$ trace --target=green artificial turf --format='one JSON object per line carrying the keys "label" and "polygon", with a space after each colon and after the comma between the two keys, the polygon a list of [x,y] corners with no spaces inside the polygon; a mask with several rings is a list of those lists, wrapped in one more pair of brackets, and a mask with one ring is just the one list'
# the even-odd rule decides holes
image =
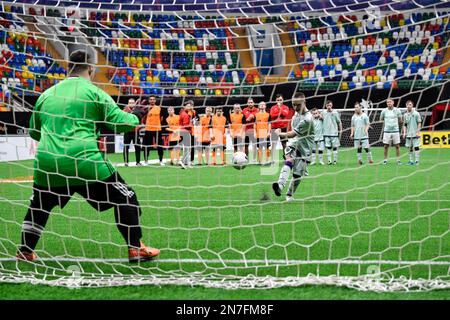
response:
{"label": "green artificial turf", "polygon": [[[127,259],[127,252],[122,239],[115,226],[112,210],[99,214],[77,195],[62,211],[58,208],[53,211],[37,250],[39,257],[48,259],[31,264],[4,260],[13,258],[20,239],[20,228],[31,194],[31,182],[0,183],[0,274],[34,275],[39,279],[51,280],[77,270],[90,277],[101,274],[126,275],[171,279],[195,275],[205,283],[212,278],[254,275],[260,277],[271,276],[276,278],[315,276],[361,276],[380,269],[385,275],[415,279],[449,279],[450,226],[450,151],[442,149],[422,151],[420,166],[397,166],[393,160],[386,166],[380,164],[382,149],[372,148],[377,164],[358,167],[353,149],[341,149],[337,166],[314,166],[309,168],[309,176],[303,179],[293,202],[288,203],[272,194],[271,183],[277,179],[280,167],[263,167],[252,165],[240,171],[230,167],[195,167],[189,170],[157,166],[118,168],[121,175],[136,191],[143,210],[142,223],[145,243],[162,249],[158,260],[135,266],[119,260],[111,261],[81,262],[79,258],[96,259]],[[449,290],[413,293],[366,293],[341,287],[319,286],[289,287],[267,290],[230,290],[183,286],[139,286],[92,289],[71,289],[29,284],[0,284],[1,297],[13,299],[27,298],[66,299],[126,298],[135,299],[335,299],[444,299],[449,297]],[[0,163],[0,179],[20,179],[32,176],[32,161]],[[424,260],[432,260],[443,264],[416,264]],[[121,155],[111,155],[112,162],[121,162]],[[337,262],[359,260],[352,263]]]}

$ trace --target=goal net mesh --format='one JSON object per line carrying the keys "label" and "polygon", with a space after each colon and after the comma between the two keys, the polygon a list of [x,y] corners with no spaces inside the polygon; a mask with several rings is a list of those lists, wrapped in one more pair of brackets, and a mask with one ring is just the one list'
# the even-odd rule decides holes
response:
{"label": "goal net mesh", "polygon": [[[73,2],[73,6],[56,8],[43,3],[33,6],[21,2],[0,1],[0,54],[2,126],[0,160],[0,282],[44,284],[74,287],[134,285],[187,285],[234,289],[311,285],[333,285],[373,291],[399,291],[450,288],[450,154],[447,148],[422,148],[420,165],[408,166],[408,151],[401,140],[401,165],[396,165],[395,147],[389,148],[389,164],[382,165],[383,153],[381,112],[391,97],[404,115],[406,100],[412,100],[422,119],[422,131],[432,134],[449,129],[449,9],[445,1],[324,1],[290,1],[261,6],[262,1],[158,4],[117,4]],[[123,167],[121,135],[113,129],[104,134],[108,158],[137,194],[142,210],[141,222],[144,243],[162,250],[160,256],[151,262],[129,265],[127,248],[117,229],[112,210],[100,213],[91,208],[82,197],[75,195],[64,209],[54,208],[36,249],[37,261],[27,263],[15,261],[22,225],[32,194],[33,158],[38,145],[27,134],[30,112],[37,98],[44,91],[67,77],[68,53],[77,48],[87,48],[95,57],[96,76],[92,82],[110,94],[122,108],[130,97],[143,100],[155,94],[166,118],[168,105],[175,106],[176,114],[187,100],[194,99],[197,114],[204,114],[206,106],[222,106],[226,117],[236,102],[245,108],[249,96],[257,103],[265,101],[269,110],[281,92],[289,108],[294,91],[306,92],[308,108],[324,109],[329,99],[341,116],[343,126],[337,165],[310,166],[291,202],[273,196],[272,187],[283,165],[281,144],[273,143],[274,164],[259,167],[250,155],[251,164],[241,171],[230,166],[233,149],[227,135],[226,166],[195,166],[185,171],[175,166],[158,166],[156,151],[150,151],[150,165]],[[369,140],[375,163],[359,165],[349,130],[355,101],[365,101],[362,108],[370,118]],[[164,161],[168,160],[169,151],[164,147]]]}

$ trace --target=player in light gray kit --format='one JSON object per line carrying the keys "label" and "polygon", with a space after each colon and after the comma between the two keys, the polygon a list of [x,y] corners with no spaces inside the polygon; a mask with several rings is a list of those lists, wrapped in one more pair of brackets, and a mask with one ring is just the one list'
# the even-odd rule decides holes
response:
{"label": "player in light gray kit", "polygon": [[294,194],[300,183],[301,177],[307,172],[307,165],[310,161],[310,153],[314,146],[314,132],[313,117],[306,107],[306,99],[303,93],[297,92],[292,99],[292,103],[295,113],[291,121],[291,131],[282,134],[280,129],[277,133],[282,139],[289,138],[284,152],[285,156],[285,163],[280,173],[278,181],[273,183],[272,187],[276,196],[280,196],[286,184],[291,172],[293,173],[292,179],[287,192],[286,201],[292,201]]}
{"label": "player in light gray kit", "polygon": [[[410,99],[406,103],[407,111],[404,115],[403,138],[406,138],[405,145],[409,150],[409,160],[408,165],[419,165],[420,149],[420,132],[422,120],[420,115],[414,108],[414,104]],[[413,160],[413,153],[415,156],[415,163]]]}
{"label": "player in light gray kit", "polygon": [[369,163],[373,165],[372,155],[370,149],[368,130],[370,126],[370,122],[369,118],[362,110],[359,102],[355,102],[355,112],[351,120],[351,131],[350,138],[354,140],[354,147],[357,148],[357,152],[358,164],[361,165],[363,164],[362,157],[362,149],[364,148],[366,152]]}
{"label": "player in light gray kit", "polygon": [[[340,145],[340,136],[342,132],[342,124],[339,113],[335,110],[333,110],[333,102],[329,100],[326,103],[326,110],[322,110],[323,126],[323,133],[325,144],[326,149],[327,147],[327,156],[329,165],[333,164],[337,164],[338,152],[338,148]],[[332,153],[334,158],[332,161]]]}
{"label": "player in light gray kit", "polygon": [[402,124],[402,116],[401,112],[398,108],[394,107],[394,103],[393,99],[388,98],[386,102],[387,106],[382,112],[380,116],[380,120],[383,121],[383,133],[384,155],[384,159],[383,164],[386,165],[388,161],[388,150],[391,143],[395,146],[396,150],[397,164],[401,166],[400,155],[400,137],[399,128]]}
{"label": "player in light gray kit", "polygon": [[311,165],[314,165],[316,162],[316,156],[318,152],[318,156],[320,165],[324,165],[323,158],[324,147],[323,126],[323,120],[321,112],[316,108],[313,108],[311,111],[313,116],[314,132],[314,145],[312,151],[312,158]]}

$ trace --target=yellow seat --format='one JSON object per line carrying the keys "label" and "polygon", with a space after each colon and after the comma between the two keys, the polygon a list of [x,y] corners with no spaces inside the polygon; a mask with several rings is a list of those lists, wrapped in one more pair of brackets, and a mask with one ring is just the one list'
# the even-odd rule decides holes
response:
{"label": "yellow seat", "polygon": [[356,45],[357,41],[355,38],[352,38],[351,41],[351,45],[354,46]]}
{"label": "yellow seat", "polygon": [[373,80],[372,76],[368,75],[366,78],[366,81],[369,83],[371,83]]}
{"label": "yellow seat", "polygon": [[326,61],[327,66],[328,65],[332,65],[333,63],[333,59],[331,58],[327,58]]}
{"label": "yellow seat", "polygon": [[302,51],[304,52],[308,52],[308,47],[305,45],[302,46]]}
{"label": "yellow seat", "polygon": [[333,58],[333,64],[335,65],[339,64],[339,60],[341,60],[337,57]]}
{"label": "yellow seat", "polygon": [[221,96],[222,94],[221,90],[220,89],[216,89],[215,91],[215,95],[217,96]]}
{"label": "yellow seat", "polygon": [[185,89],[180,89],[180,94],[181,96],[185,96],[187,94]]}
{"label": "yellow seat", "polygon": [[386,25],[386,20],[385,19],[381,19],[380,21],[380,25],[381,27],[385,27]]}
{"label": "yellow seat", "polygon": [[152,76],[148,75],[147,74],[146,81],[148,82],[152,82]]}
{"label": "yellow seat", "polygon": [[380,77],[378,75],[374,75],[376,76],[373,76],[373,81],[375,82],[379,82],[380,81]]}
{"label": "yellow seat", "polygon": [[383,40],[383,44],[388,45],[389,43],[389,38],[384,38]]}
{"label": "yellow seat", "polygon": [[420,57],[419,56],[415,56],[414,55],[413,60],[415,63],[419,63],[420,61]]}
{"label": "yellow seat", "polygon": [[405,24],[405,20],[404,19],[400,19],[399,22],[399,26],[404,26]]}
{"label": "yellow seat", "polygon": [[436,67],[432,69],[432,72],[434,75],[438,75],[439,73],[439,68]]}
{"label": "yellow seat", "polygon": [[341,86],[342,90],[348,90],[349,86],[348,88],[348,83],[346,82],[342,82],[342,85]]}
{"label": "yellow seat", "polygon": [[412,63],[413,61],[413,57],[409,55],[410,56],[407,56],[406,60],[408,64]]}
{"label": "yellow seat", "polygon": [[308,76],[308,71],[304,70],[302,72],[302,78],[307,78]]}
{"label": "yellow seat", "polygon": [[195,96],[201,96],[201,90],[199,89],[195,89]]}

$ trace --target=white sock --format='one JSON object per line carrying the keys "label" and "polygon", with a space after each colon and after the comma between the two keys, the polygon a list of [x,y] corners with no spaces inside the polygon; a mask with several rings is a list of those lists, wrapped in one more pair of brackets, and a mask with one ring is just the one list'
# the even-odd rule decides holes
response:
{"label": "white sock", "polygon": [[415,151],[415,158],[416,162],[419,162],[420,156],[420,151]]}
{"label": "white sock", "polygon": [[334,160],[336,162],[337,162],[338,156],[338,152],[336,149],[334,152],[333,150]]}
{"label": "white sock", "polygon": [[328,148],[327,154],[328,162],[332,162],[331,153],[333,152],[329,149]]}
{"label": "white sock", "polygon": [[412,162],[413,162],[413,152],[411,151],[409,151],[409,161]]}
{"label": "white sock", "polygon": [[311,161],[311,162],[315,162],[316,160],[316,152],[312,152]]}
{"label": "white sock", "polygon": [[370,150],[368,153],[367,151],[367,157],[370,162],[372,159],[372,154]]}
{"label": "white sock", "polygon": [[287,196],[293,196],[293,195],[298,187],[301,181],[301,177],[295,176],[294,178],[293,176],[289,186],[287,193]]}
{"label": "white sock", "polygon": [[288,178],[290,174],[291,168],[287,165],[285,164],[282,169],[280,173],[279,180],[278,179],[278,184],[279,184],[281,189],[283,189],[285,186]]}
{"label": "white sock", "polygon": [[319,153],[319,161],[322,162],[323,162],[323,153]]}
{"label": "white sock", "polygon": [[358,160],[362,161],[362,153],[358,152],[357,151],[357,156]]}

